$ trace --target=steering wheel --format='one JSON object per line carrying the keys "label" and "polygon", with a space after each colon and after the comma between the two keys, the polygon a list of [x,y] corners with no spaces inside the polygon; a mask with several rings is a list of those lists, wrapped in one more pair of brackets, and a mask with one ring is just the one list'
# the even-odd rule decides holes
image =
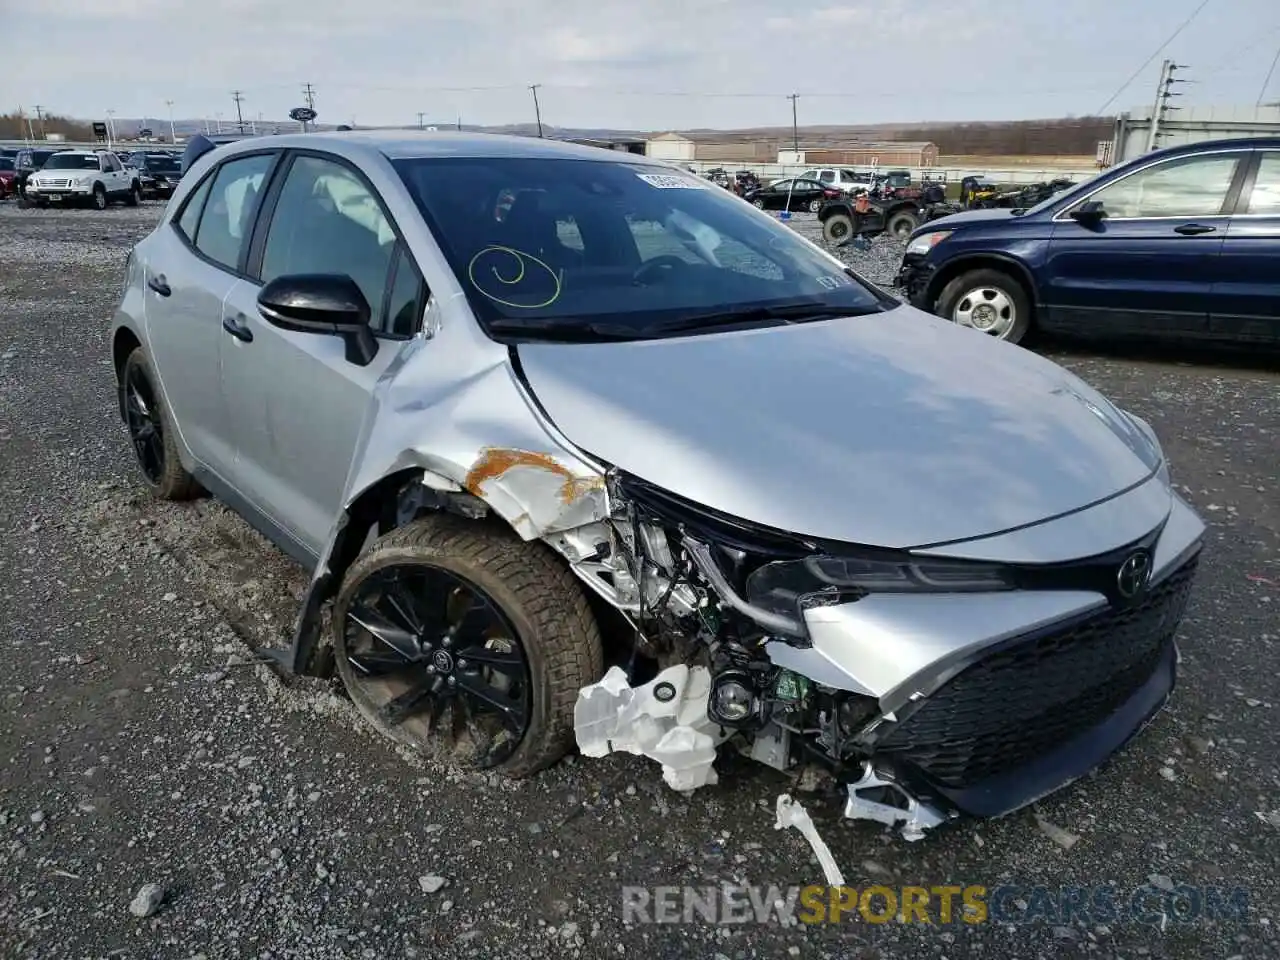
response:
{"label": "steering wheel", "polygon": [[640,284],[647,283],[651,277],[660,276],[668,276],[675,270],[688,268],[689,263],[682,258],[674,255],[661,255],[644,262],[633,274],[633,283]]}

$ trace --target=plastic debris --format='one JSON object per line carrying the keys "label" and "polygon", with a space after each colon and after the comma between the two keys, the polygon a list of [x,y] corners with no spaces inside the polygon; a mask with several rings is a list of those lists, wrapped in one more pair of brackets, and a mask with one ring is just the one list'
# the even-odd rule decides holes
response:
{"label": "plastic debris", "polygon": [[705,714],[710,688],[710,674],[707,668],[678,665],[664,670],[648,684],[632,688],[622,668],[612,667],[602,680],[581,689],[575,707],[575,733],[582,755],[599,758],[618,751],[650,757],[662,764],[663,780],[674,790],[686,792],[718,781],[712,765],[723,733]]}
{"label": "plastic debris", "polygon": [[841,887],[845,885],[844,879],[828,847],[821,837],[804,807],[787,794],[782,794],[777,799],[775,829],[795,828],[805,837],[823,869],[828,887]]}
{"label": "plastic debris", "polygon": [[1079,841],[1080,837],[1062,827],[1057,825],[1040,815],[1036,813],[1035,820],[1041,832],[1064,850],[1069,850]]}

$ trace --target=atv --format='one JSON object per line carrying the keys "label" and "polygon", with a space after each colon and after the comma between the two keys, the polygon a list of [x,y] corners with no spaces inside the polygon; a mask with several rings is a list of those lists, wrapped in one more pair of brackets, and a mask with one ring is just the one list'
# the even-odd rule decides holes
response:
{"label": "atv", "polygon": [[818,211],[818,218],[822,226],[824,239],[828,242],[842,245],[857,236],[871,238],[887,232],[904,243],[921,224],[964,210],[962,206],[945,201],[945,187],[940,183],[930,183],[919,191],[919,197],[897,197],[892,194],[878,199],[863,191],[851,197],[839,197],[826,201]]}

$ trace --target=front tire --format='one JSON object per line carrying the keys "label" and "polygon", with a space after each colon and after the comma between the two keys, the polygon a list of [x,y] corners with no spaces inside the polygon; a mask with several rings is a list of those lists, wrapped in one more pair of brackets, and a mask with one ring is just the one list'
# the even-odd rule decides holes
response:
{"label": "front tire", "polygon": [[580,689],[603,675],[603,657],[599,630],[581,586],[558,557],[541,543],[521,541],[505,530],[443,514],[424,517],[384,535],[348,569],[333,607],[332,638],[337,669],[355,706],[384,735],[420,751],[467,766],[497,770],[512,778],[524,778],[559,760],[574,743],[573,710]]}
{"label": "front tire", "polygon": [[1012,343],[1020,343],[1031,329],[1032,314],[1031,299],[1022,284],[1009,274],[996,269],[977,269],[961,274],[946,285],[939,298],[936,311],[939,315],[956,323]]}
{"label": "front tire", "polygon": [[137,463],[145,481],[159,499],[178,501],[193,499],[201,492],[198,484],[182,465],[178,452],[175,429],[170,415],[161,397],[149,359],[142,348],[138,347],[131,352],[120,372],[120,386],[123,411]]}

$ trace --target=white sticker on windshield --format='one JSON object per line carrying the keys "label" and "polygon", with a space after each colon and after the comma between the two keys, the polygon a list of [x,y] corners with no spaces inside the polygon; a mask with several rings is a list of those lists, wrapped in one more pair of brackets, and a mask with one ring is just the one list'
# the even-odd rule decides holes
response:
{"label": "white sticker on windshield", "polygon": [[663,189],[702,189],[703,184],[692,178],[675,175],[643,174],[637,174],[638,178],[656,188]]}

